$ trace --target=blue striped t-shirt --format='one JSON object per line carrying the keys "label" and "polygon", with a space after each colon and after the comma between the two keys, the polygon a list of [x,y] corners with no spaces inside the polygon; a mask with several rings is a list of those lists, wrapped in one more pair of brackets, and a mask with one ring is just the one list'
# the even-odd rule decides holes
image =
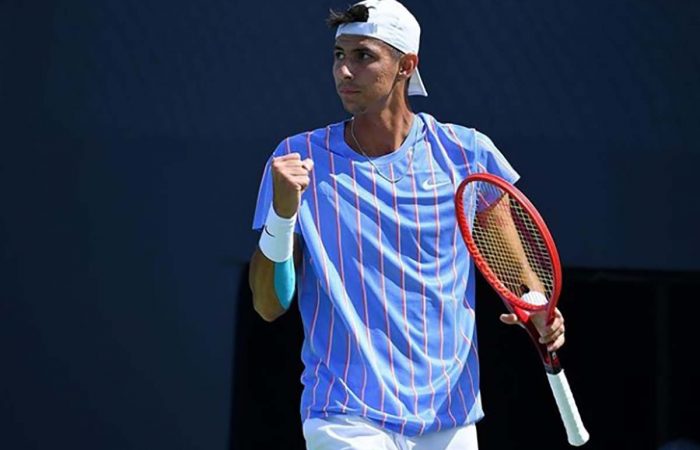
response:
{"label": "blue striped t-shirt", "polygon": [[[289,137],[280,144],[272,156],[296,152],[315,161],[309,188],[302,195],[296,231],[303,240],[303,262],[297,274],[297,294],[305,335],[301,356],[304,364],[301,409],[302,420],[336,414],[363,416],[394,432],[412,436],[475,422],[483,417],[479,386],[479,368],[474,313],[474,270],[454,217],[454,194],[459,183],[471,172],[489,172],[514,183],[519,177],[487,136],[466,127],[440,123],[427,113],[416,114],[412,127],[403,145],[393,153],[369,161],[344,143],[344,122]],[[253,228],[261,229],[272,201],[272,185],[268,160],[260,187]]]}

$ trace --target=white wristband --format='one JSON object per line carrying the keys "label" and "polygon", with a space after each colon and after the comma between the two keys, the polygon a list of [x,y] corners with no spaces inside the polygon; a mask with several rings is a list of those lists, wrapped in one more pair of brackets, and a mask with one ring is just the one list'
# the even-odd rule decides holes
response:
{"label": "white wristband", "polygon": [[297,218],[296,214],[290,218],[283,218],[277,215],[271,204],[259,242],[259,247],[263,254],[269,259],[275,262],[283,262],[291,258],[293,254],[293,247],[294,243],[293,234]]}

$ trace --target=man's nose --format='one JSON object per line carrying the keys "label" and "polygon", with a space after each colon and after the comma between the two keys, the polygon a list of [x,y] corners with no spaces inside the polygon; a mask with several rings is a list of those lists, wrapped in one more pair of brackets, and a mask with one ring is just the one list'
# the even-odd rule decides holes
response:
{"label": "man's nose", "polygon": [[346,64],[342,63],[338,65],[336,69],[338,77],[344,79],[352,79],[353,76],[352,73]]}

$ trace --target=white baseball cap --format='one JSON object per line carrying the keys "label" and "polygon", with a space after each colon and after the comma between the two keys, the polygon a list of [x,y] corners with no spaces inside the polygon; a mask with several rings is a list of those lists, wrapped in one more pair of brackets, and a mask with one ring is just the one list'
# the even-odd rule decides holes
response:
{"label": "white baseball cap", "polygon": [[[342,35],[357,35],[370,37],[378,39],[394,47],[404,53],[411,53],[418,54],[420,38],[420,26],[415,18],[402,4],[395,0],[365,0],[355,4],[367,6],[369,13],[367,22],[356,22],[341,24],[337,29],[336,38]],[[408,89],[408,95],[417,95],[424,96],[428,95],[417,68],[410,78]]]}

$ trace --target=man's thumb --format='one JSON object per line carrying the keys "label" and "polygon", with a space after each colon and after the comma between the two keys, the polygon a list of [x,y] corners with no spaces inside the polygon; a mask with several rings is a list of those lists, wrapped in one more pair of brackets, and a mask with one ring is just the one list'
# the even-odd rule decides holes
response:
{"label": "man's thumb", "polygon": [[309,173],[312,169],[313,171],[314,164],[313,160],[310,158],[306,158],[306,159],[302,161],[302,165]]}
{"label": "man's thumb", "polygon": [[501,314],[500,317],[501,322],[502,322],[509,325],[515,325],[520,323],[516,315],[517,314],[510,313],[512,314]]}

